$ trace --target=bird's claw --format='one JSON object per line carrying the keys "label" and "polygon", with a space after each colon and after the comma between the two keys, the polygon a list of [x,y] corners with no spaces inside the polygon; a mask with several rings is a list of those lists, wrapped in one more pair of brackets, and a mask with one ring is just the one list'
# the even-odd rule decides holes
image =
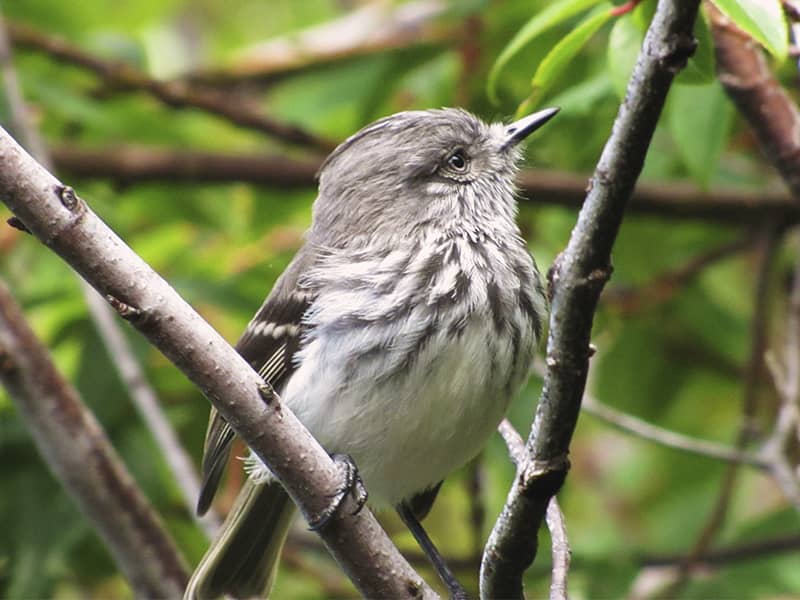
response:
{"label": "bird's claw", "polygon": [[352,495],[357,505],[351,514],[356,516],[366,504],[368,495],[352,457],[345,454],[334,454],[330,457],[343,473],[344,481],[342,486],[332,494],[328,495],[331,501],[325,509],[308,523],[310,531],[318,531],[327,525],[348,494]]}

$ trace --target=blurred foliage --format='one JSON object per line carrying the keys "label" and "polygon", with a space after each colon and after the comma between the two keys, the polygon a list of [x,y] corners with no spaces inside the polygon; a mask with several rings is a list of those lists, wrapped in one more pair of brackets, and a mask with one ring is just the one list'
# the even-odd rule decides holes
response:
{"label": "blurred foliage", "polygon": [[[528,145],[528,161],[536,167],[590,173],[609,131],[655,3],[646,0],[631,14],[597,19],[591,1],[550,3],[545,0],[452,0],[439,25],[454,38],[341,59],[246,88],[271,116],[339,140],[379,116],[405,109],[461,104],[488,119],[511,117],[537,84],[535,106],[559,105],[563,112]],[[591,390],[601,401],[673,430],[725,443],[734,441],[741,417],[742,371],[750,353],[755,254],[746,252],[712,264],[664,298],[626,308],[607,300],[597,314]],[[105,220],[229,340],[235,340],[303,239],[315,193],[241,184],[154,183],[120,186],[109,180],[68,180]],[[708,520],[727,466],[711,459],[676,452],[618,432],[584,414],[572,445],[572,469],[561,495],[573,552],[570,586],[572,598],[620,597],[630,593],[645,557],[688,552]],[[278,1],[144,0],[137,2],[29,0],[3,3],[6,16],[68,40],[99,57],[130,62],[155,77],[170,78],[209,68],[222,70],[255,43],[329,21],[362,4],[351,0]],[[192,564],[202,555],[206,543],[184,505],[161,456],[130,402],[88,317],[74,276],[55,255],[14,229],[0,228],[0,269],[61,368],[103,424],[123,458]],[[48,472],[9,400],[0,390],[0,597],[125,597],[131,594],[96,535]],[[29,106],[48,143],[100,147],[123,143],[216,151],[305,153],[196,110],[171,110],[144,94],[106,88],[91,74],[37,53],[18,50],[14,59]],[[722,184],[753,193],[775,184],[773,173],[761,163],[754,142],[712,77],[713,59],[707,26],[698,23],[699,48],[693,71],[681,76],[671,94],[649,154],[643,179],[664,185],[686,180],[712,190]],[[607,290],[647,290],[651,281],[745,232],[720,224],[630,216],[624,224],[614,252],[615,272]],[[486,519],[478,532],[471,523],[468,470],[450,479],[426,523],[446,554],[470,562],[501,507],[514,472],[500,437],[492,440],[479,465]],[[757,598],[800,593],[800,577],[791,557],[767,555],[706,570],[679,592],[684,598]],[[749,541],[797,530],[797,518],[768,477],[743,471],[716,546]],[[128,329],[129,338],[182,441],[199,462],[208,409],[207,401],[156,351]],[[298,557],[280,571],[275,598],[312,598],[354,594],[323,551],[300,535],[289,547]],[[540,264],[546,269],[567,241],[576,213],[543,204],[521,206],[520,223]],[[787,259],[780,255],[770,281],[768,333],[777,334],[783,321]],[[535,377],[512,406],[510,419],[527,435],[541,384]],[[547,596],[549,555],[547,532],[541,533],[541,552],[526,581],[531,597]],[[775,398],[770,383],[758,386],[759,422],[767,426]],[[389,513],[382,518],[404,550],[418,554],[412,538]],[[763,43],[780,55],[779,36],[755,16]],[[228,507],[238,479],[233,477],[218,507]],[[462,570],[463,581],[476,590],[475,567]],[[743,10],[755,3],[729,1],[719,4]],[[494,104],[486,93],[491,71]],[[547,57],[555,47],[569,54]]]}

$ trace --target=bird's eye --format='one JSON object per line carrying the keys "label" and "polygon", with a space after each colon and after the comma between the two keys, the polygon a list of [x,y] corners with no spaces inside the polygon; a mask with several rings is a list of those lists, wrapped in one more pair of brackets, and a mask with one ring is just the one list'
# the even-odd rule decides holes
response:
{"label": "bird's eye", "polygon": [[457,150],[452,154],[448,157],[447,162],[448,166],[452,168],[453,170],[461,172],[465,170],[467,166],[467,160],[462,150]]}

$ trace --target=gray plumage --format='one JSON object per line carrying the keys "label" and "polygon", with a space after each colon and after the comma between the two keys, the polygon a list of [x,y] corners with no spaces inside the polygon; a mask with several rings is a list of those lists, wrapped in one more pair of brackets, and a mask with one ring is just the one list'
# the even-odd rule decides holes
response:
{"label": "gray plumage", "polygon": [[[237,345],[238,351],[280,392],[282,399],[328,451],[353,457],[374,505],[393,505],[416,498],[429,498],[419,512],[428,509],[441,479],[476,455],[504,415],[510,401],[525,380],[545,318],[546,301],[540,275],[515,222],[516,208],[513,181],[520,154],[516,143],[556,113],[543,111],[512,125],[487,124],[463,110],[445,109],[399,113],[372,123],[345,141],[327,158],[319,173],[319,192],[306,242],[279,280]],[[262,594],[268,589],[289,519],[290,502],[264,466],[254,457],[247,461],[251,482],[227,520],[220,541],[212,546],[193,577],[186,597],[206,598],[228,593],[238,597]],[[201,513],[208,508],[228,457],[233,433],[213,409],[203,456],[204,489],[197,507]],[[254,507],[265,515],[259,520]]]}

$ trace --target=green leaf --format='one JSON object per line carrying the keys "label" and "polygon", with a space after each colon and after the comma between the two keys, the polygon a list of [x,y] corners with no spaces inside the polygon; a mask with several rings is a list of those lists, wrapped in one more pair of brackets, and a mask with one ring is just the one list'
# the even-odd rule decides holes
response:
{"label": "green leaf", "polygon": [[693,34],[698,43],[695,52],[677,78],[676,83],[696,85],[705,85],[715,81],[715,60],[711,32],[705,19],[700,14],[695,22]]}
{"label": "green leaf", "polygon": [[605,2],[593,11],[565,37],[561,39],[545,57],[539,65],[531,82],[533,90],[526,103],[532,106],[550,88],[555,80],[564,72],[568,64],[587,42],[612,16],[610,11],[611,5]]}
{"label": "green leaf", "polygon": [[510,60],[539,35],[543,32],[598,3],[601,0],[561,0],[548,6],[539,13],[533,16],[517,33],[499,55],[488,75],[487,92],[490,99],[493,103],[498,104],[497,83],[500,73]]}
{"label": "green leaf", "polygon": [[[630,76],[637,59],[645,35],[642,19],[634,12],[619,18],[612,29],[609,39],[607,58],[609,75],[615,91],[620,98],[624,96]],[[696,85],[707,85],[715,79],[715,64],[711,34],[707,24],[703,18],[697,18],[694,28],[694,35],[698,42],[698,48],[678,76],[677,83]]]}
{"label": "green leaf", "polygon": [[692,86],[678,85],[673,87],[668,99],[668,120],[669,128],[681,158],[693,178],[703,187],[707,187],[716,171],[720,156],[728,136],[733,114],[732,106],[719,83],[715,82],[710,85],[702,86]]}
{"label": "green leaf", "polygon": [[637,24],[630,14],[617,19],[610,34],[607,53],[608,73],[614,90],[620,98],[624,96],[631,73],[635,65],[644,37],[644,32]]}
{"label": "green leaf", "polygon": [[585,80],[565,90],[550,100],[553,106],[558,106],[562,112],[572,115],[591,115],[597,105],[604,99],[613,95],[612,83],[604,72],[599,75]]}
{"label": "green leaf", "polygon": [[636,24],[643,32],[647,30],[655,14],[657,3],[655,2],[640,2],[631,14],[633,19]]}
{"label": "green leaf", "polygon": [[784,60],[788,53],[788,30],[786,20],[779,0],[714,0],[714,4],[740,28],[757,41],[778,60]]}

